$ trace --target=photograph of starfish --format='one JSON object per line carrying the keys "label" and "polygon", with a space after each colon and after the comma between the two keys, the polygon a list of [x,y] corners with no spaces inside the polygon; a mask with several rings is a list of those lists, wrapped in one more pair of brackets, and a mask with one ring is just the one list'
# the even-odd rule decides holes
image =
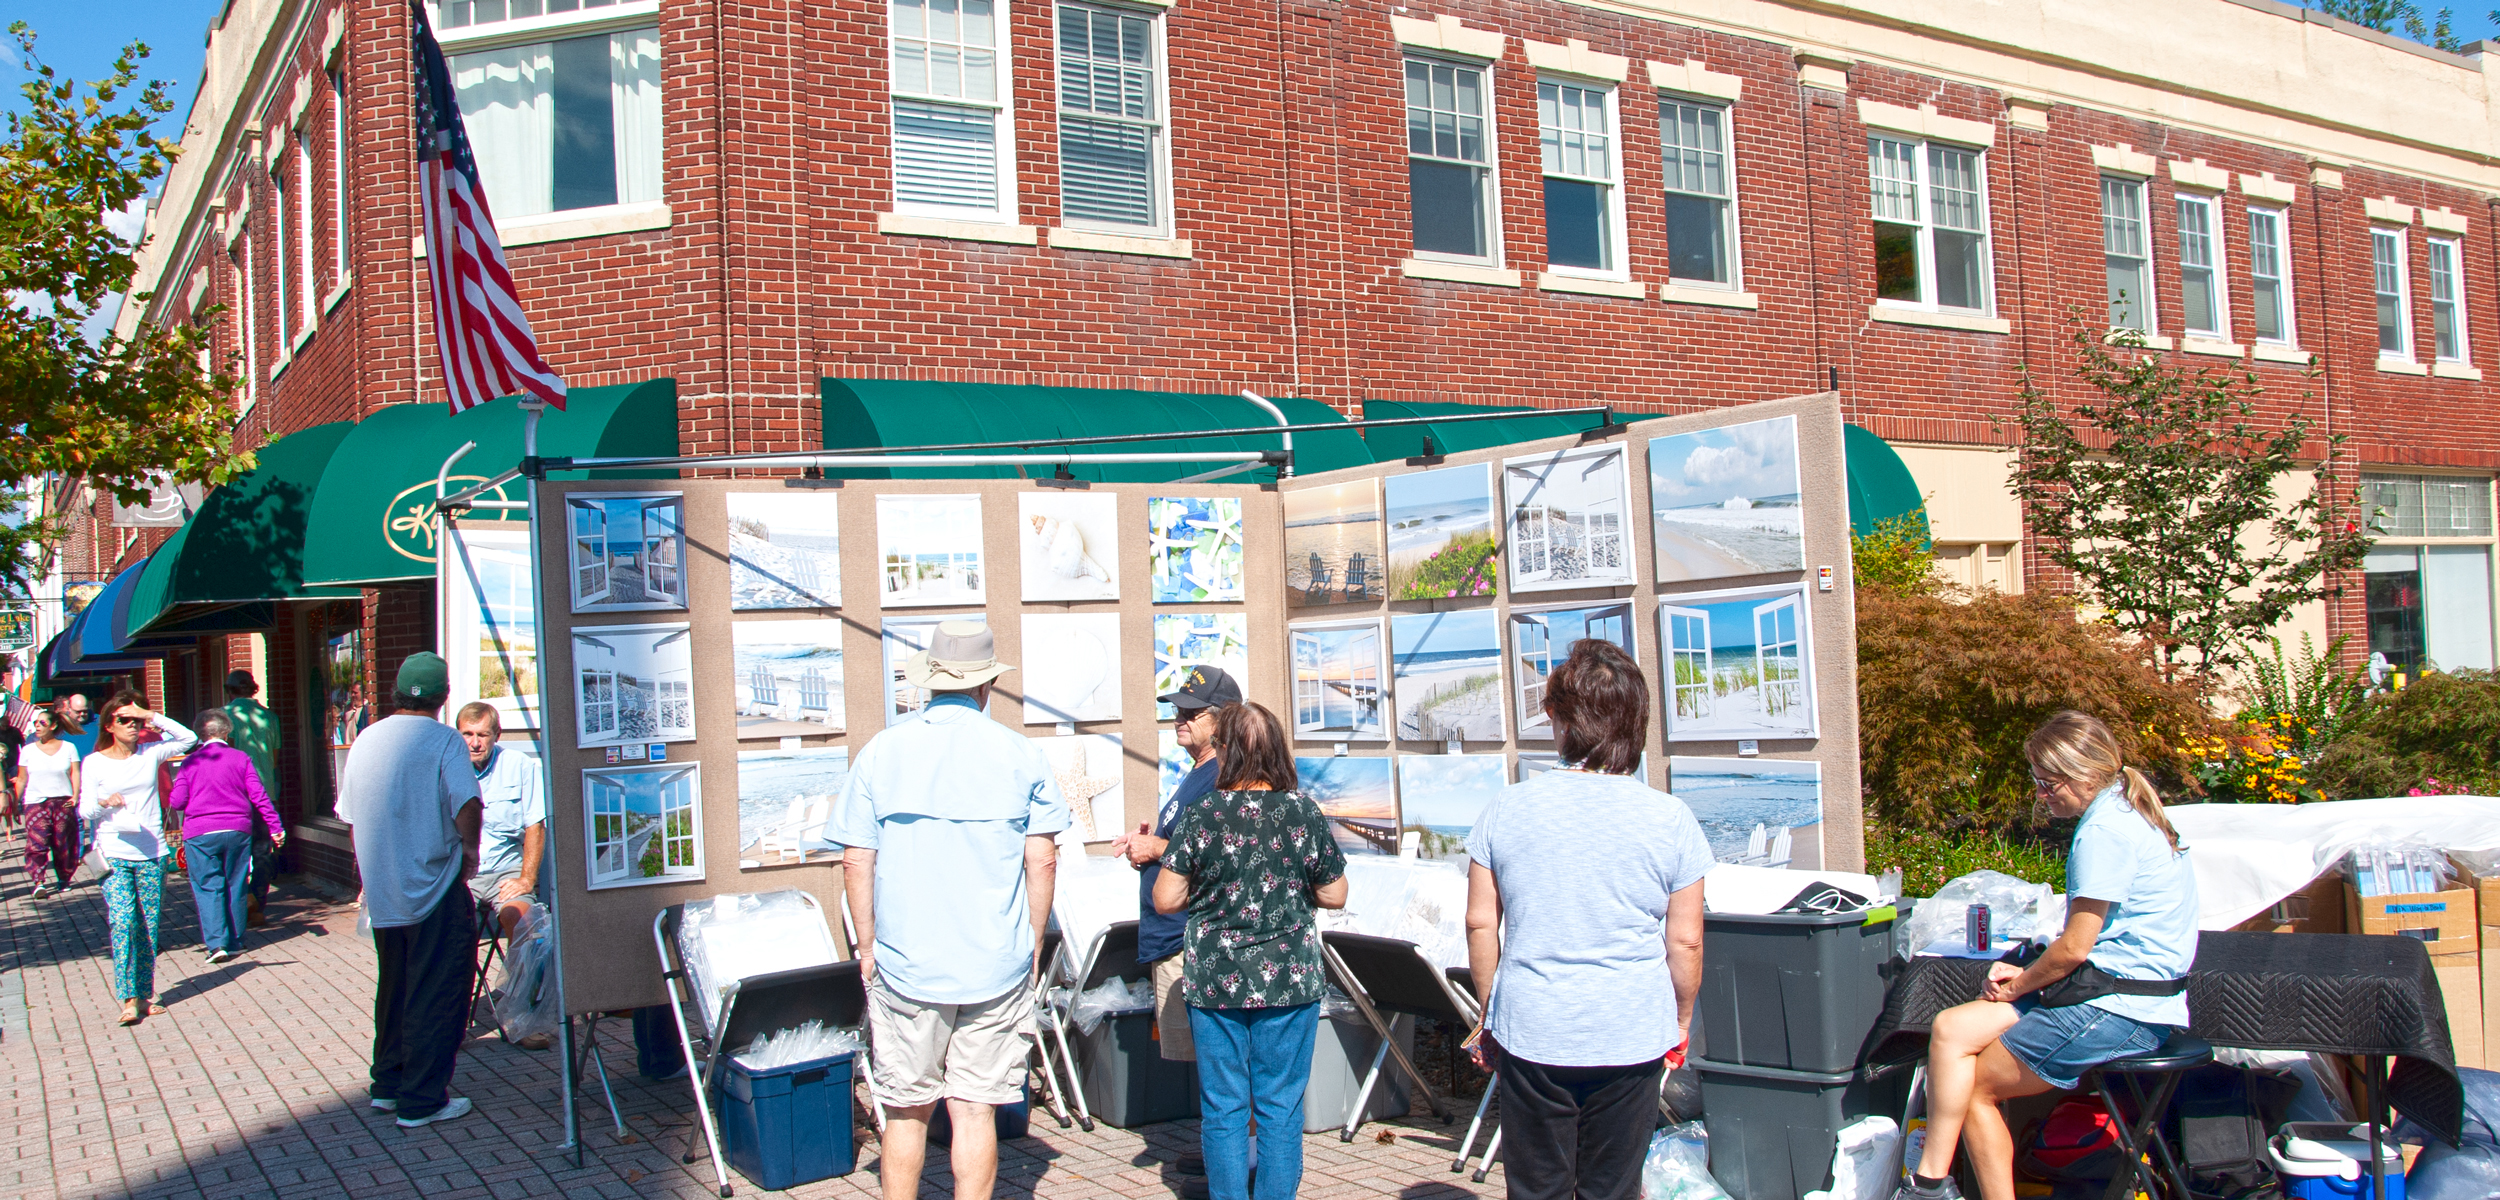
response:
{"label": "photograph of starfish", "polygon": [[1147,504],[1150,563],[1154,603],[1209,602],[1239,602],[1245,599],[1243,568],[1242,505],[1238,497],[1150,497]]}
{"label": "photograph of starfish", "polygon": [[1125,810],[1123,742],[1119,734],[1092,734],[1035,739],[1053,764],[1055,778],[1072,814],[1071,832],[1077,839],[1089,843],[1111,841],[1122,832],[1126,818]]}

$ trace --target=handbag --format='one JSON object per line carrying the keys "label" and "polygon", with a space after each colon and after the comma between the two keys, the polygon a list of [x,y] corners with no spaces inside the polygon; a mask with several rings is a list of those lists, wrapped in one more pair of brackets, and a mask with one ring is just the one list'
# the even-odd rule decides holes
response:
{"label": "handbag", "polygon": [[[2066,976],[2037,990],[2033,995],[2035,1002],[2044,1007],[2070,1007],[2113,995],[2168,997],[2183,994],[2188,983],[2184,977],[2170,980],[2136,980],[2114,976],[2087,959]],[[2019,967],[2027,967],[2045,952],[2045,946],[2032,945],[2001,960]]]}

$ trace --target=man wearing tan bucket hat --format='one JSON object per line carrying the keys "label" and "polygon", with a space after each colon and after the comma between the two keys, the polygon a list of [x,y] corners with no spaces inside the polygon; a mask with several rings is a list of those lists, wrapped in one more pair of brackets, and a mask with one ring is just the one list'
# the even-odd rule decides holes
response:
{"label": "man wearing tan bucket hat", "polygon": [[888,1117],[881,1147],[884,1200],[917,1198],[930,1116],[941,1097],[948,1103],[953,1131],[951,1158],[957,1200],[990,1196],[998,1169],[993,1107],[1021,1100],[1035,998],[1035,948],[1053,903],[1057,835],[1071,820],[1048,758],[1030,740],[984,715],[994,679],[1012,667],[996,662],[992,633],[978,621],[946,621],[902,669],[907,683],[933,693],[923,711],[889,726],[861,749],[827,829],[827,840],[842,846],[846,890],[869,990],[874,1059],[870,1089]]}

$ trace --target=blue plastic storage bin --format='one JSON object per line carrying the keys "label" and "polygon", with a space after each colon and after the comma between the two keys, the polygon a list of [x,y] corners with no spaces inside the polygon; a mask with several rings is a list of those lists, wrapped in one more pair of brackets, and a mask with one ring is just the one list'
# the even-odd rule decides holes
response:
{"label": "blue plastic storage bin", "polygon": [[[2355,1180],[2346,1180],[2336,1176],[2281,1176],[2282,1193],[2286,1200],[2360,1200],[2373,1196],[2371,1180],[2366,1174]],[[2391,1171],[2385,1176],[2386,1200],[2405,1200],[2405,1176]]]}
{"label": "blue plastic storage bin", "polygon": [[[1029,1136],[1031,1108],[1031,1090],[1029,1085],[1024,1089],[1022,1098],[1014,1103],[994,1107],[994,1125],[998,1142],[1005,1142]],[[951,1145],[952,1129],[951,1109],[942,1097],[936,1104],[928,1124],[927,1141],[933,1145]]]}
{"label": "blue plastic storage bin", "polygon": [[760,1070],[744,1067],[733,1058],[724,1063],[716,1095],[725,1154],[731,1166],[761,1189],[775,1191],[851,1173],[857,1164],[850,1107],[855,1056],[847,1052],[833,1057]]}

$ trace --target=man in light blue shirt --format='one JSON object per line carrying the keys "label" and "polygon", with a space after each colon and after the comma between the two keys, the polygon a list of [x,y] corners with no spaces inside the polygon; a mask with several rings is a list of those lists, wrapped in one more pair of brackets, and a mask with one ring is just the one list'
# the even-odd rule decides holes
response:
{"label": "man in light blue shirt", "polygon": [[923,712],[888,727],[860,750],[825,838],[843,847],[845,886],[870,997],[873,1093],[887,1114],[881,1175],[885,1200],[917,1198],[929,1118],[939,1097],[948,1099],[953,1130],[951,1158],[959,1200],[989,1196],[997,1173],[993,1107],[1021,1100],[1034,1000],[1035,951],[1053,902],[1057,835],[1071,820],[1048,759],[1030,740],[983,715],[994,679],[1012,667],[997,663],[986,625],[948,620],[904,666],[905,681],[933,693]]}
{"label": "man in light blue shirt", "polygon": [[483,808],[479,862],[468,886],[479,904],[495,904],[505,937],[510,937],[532,903],[545,895],[543,865],[549,812],[540,769],[531,755],[502,745],[499,710],[485,700],[466,704],[454,719],[478,781]]}

